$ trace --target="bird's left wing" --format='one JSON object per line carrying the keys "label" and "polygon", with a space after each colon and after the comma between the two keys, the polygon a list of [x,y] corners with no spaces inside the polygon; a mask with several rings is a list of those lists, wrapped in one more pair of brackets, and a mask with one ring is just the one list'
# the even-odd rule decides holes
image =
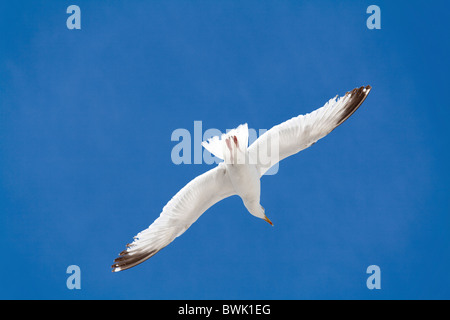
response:
{"label": "bird's left wing", "polygon": [[136,235],[133,242],[127,245],[127,249],[121,252],[112,265],[113,272],[128,269],[141,263],[151,257],[169,244],[177,237],[183,233],[211,206],[225,198],[234,195],[235,193],[224,164],[222,163],[215,168],[197,177],[191,181],[172,198],[163,209],[159,217],[146,229]]}

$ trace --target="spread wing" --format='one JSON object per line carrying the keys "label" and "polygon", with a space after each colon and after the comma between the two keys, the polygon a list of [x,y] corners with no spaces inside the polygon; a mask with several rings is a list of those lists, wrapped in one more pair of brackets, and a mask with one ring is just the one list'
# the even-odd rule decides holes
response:
{"label": "spread wing", "polygon": [[283,159],[300,151],[307,148],[328,134],[341,124],[353,114],[363,102],[371,90],[370,86],[357,88],[347,93],[343,97],[330,99],[324,106],[308,114],[295,117],[276,126],[266,132],[253,143],[249,148],[249,156],[257,165],[258,170],[261,177],[272,166]]}
{"label": "spread wing", "polygon": [[136,235],[133,242],[127,245],[127,249],[121,252],[112,265],[113,272],[124,270],[130,268],[139,264],[151,257],[169,244],[177,237],[183,233],[211,206],[225,198],[234,195],[235,193],[224,164],[222,163],[215,168],[197,177],[191,181],[172,198],[163,209],[159,217],[146,229]]}

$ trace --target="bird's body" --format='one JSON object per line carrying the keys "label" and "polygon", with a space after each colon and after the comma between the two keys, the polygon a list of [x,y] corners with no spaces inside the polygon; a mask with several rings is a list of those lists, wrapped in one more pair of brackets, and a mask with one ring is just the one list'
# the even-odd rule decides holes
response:
{"label": "bird's body", "polygon": [[223,151],[215,153],[216,156],[224,160],[226,170],[234,191],[242,200],[245,206],[250,213],[255,216],[263,219],[267,219],[260,204],[260,175],[255,161],[250,161],[248,149],[248,129],[247,124],[244,124],[226,134],[222,135],[221,140],[210,140],[203,143],[204,147],[214,153],[216,149],[215,146],[216,144],[218,149]]}
{"label": "bird's body", "polygon": [[241,197],[244,203],[259,202],[260,198],[260,178],[255,164],[226,164],[226,168],[230,178],[233,188],[237,195]]}
{"label": "bird's body", "polygon": [[285,158],[307,148],[328,134],[352,115],[365,99],[372,88],[368,86],[355,89],[346,93],[345,97],[331,99],[322,107],[311,113],[293,118],[269,130],[250,146],[248,146],[248,131],[247,124],[241,125],[237,128],[220,137],[214,137],[202,143],[205,148],[217,157],[225,161],[214,168],[192,180],[169,201],[158,218],[146,229],[136,235],[133,242],[127,245],[127,249],[121,252],[112,265],[113,271],[119,271],[130,268],[146,260],[151,257],[183,233],[210,207],[219,201],[233,195],[240,196],[249,213],[272,224],[265,214],[265,210],[260,203],[260,177],[273,165]]}

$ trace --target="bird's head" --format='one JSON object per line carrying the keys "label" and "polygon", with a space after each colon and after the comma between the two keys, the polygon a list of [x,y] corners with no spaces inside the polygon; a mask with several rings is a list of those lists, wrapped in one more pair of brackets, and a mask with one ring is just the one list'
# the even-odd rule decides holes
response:
{"label": "bird's head", "polygon": [[255,202],[244,202],[244,204],[247,209],[252,215],[261,219],[267,222],[272,226],[273,226],[273,224],[270,219],[266,216],[265,211],[265,210],[259,203]]}

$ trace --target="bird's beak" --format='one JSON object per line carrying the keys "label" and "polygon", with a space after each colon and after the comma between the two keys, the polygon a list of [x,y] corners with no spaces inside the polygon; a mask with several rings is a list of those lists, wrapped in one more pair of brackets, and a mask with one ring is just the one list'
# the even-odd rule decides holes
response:
{"label": "bird's beak", "polygon": [[273,224],[267,216],[266,217],[265,215],[264,220],[270,224],[272,227],[273,225]]}

